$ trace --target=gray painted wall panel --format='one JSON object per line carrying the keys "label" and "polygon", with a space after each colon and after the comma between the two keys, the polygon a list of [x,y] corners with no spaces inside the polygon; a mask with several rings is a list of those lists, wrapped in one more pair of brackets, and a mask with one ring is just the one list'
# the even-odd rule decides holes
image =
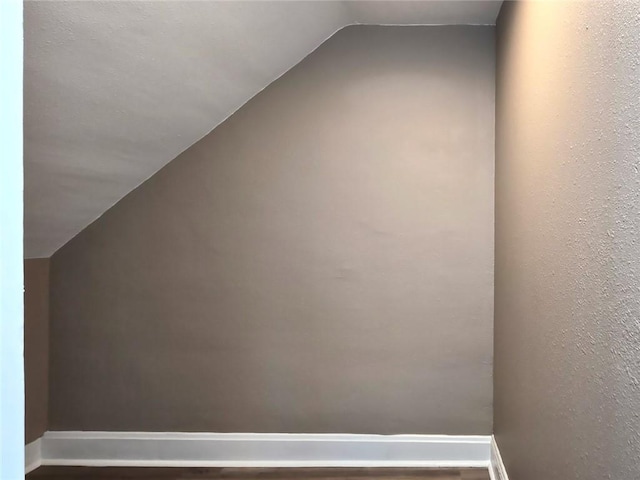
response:
{"label": "gray painted wall panel", "polygon": [[29,443],[40,437],[48,429],[49,363],[49,283],[50,259],[25,259],[24,264],[24,347],[25,381],[25,442]]}
{"label": "gray painted wall panel", "polygon": [[495,434],[510,477],[515,480],[588,480],[640,478],[640,322],[640,175],[639,170],[640,148],[640,2],[505,2],[498,24],[496,198]]}
{"label": "gray painted wall panel", "polygon": [[62,430],[223,431],[488,434],[492,427],[494,29],[489,27],[348,27],[123,200],[56,253],[52,259],[51,428]]}

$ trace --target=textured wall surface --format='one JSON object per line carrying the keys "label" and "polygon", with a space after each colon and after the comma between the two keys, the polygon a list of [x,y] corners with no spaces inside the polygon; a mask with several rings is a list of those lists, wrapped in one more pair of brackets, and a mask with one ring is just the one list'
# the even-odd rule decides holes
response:
{"label": "textured wall surface", "polygon": [[494,29],[490,27],[351,27],[344,30],[62,248],[52,259],[51,429],[122,430],[490,434],[492,423],[493,214],[494,90]]}
{"label": "textured wall surface", "polygon": [[521,2],[505,4],[498,23],[496,199],[495,433],[511,479],[516,480],[640,479],[640,241],[640,2]]}
{"label": "textured wall surface", "polygon": [[24,261],[24,273],[25,291],[24,295],[25,317],[24,333],[25,353],[25,441],[28,443],[40,437],[48,428],[49,354],[49,259],[29,259]]}

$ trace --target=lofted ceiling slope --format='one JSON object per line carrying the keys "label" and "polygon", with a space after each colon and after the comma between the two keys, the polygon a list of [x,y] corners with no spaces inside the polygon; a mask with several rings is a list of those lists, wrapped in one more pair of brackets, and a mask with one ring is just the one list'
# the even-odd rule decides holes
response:
{"label": "lofted ceiling slope", "polygon": [[25,3],[25,257],[47,257],[176,156],[216,127],[249,99],[305,57],[339,29],[352,24],[494,24],[502,1],[260,1],[123,1],[46,1]]}

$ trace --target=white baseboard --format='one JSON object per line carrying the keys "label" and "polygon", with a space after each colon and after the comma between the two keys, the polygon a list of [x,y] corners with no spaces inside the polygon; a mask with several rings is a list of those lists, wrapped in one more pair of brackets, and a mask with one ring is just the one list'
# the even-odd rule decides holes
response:
{"label": "white baseboard", "polygon": [[508,476],[497,444],[494,435],[491,438],[491,458],[489,470],[490,474],[491,480],[508,480]]}
{"label": "white baseboard", "polygon": [[41,437],[25,446],[25,473],[29,473],[37,468],[41,465]]}
{"label": "white baseboard", "polygon": [[489,467],[491,459],[491,436],[405,435],[310,434],[212,433],[91,432],[46,432],[41,440],[41,465],[103,466],[138,466],[281,467]]}

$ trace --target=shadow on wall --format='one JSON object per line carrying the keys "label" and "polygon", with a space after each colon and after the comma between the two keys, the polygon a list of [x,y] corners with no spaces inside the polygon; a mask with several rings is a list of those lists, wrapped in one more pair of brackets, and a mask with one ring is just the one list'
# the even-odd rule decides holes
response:
{"label": "shadow on wall", "polygon": [[24,264],[24,305],[25,309],[24,336],[25,351],[24,355],[25,367],[25,443],[29,443],[39,438],[48,428],[49,367],[49,259],[25,259]]}

